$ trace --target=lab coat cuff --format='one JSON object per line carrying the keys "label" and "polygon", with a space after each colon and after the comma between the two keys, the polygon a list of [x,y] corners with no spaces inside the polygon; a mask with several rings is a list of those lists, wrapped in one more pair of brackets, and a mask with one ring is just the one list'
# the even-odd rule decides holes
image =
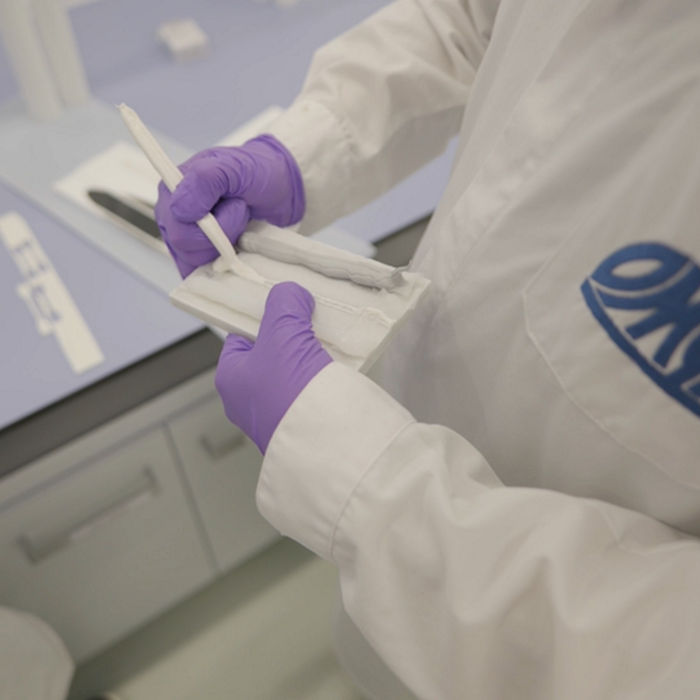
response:
{"label": "lab coat cuff", "polygon": [[280,141],[294,157],[302,175],[306,201],[305,213],[299,226],[299,232],[308,235],[328,225],[337,219],[343,210],[344,195],[350,183],[351,143],[349,134],[338,117],[327,107],[318,101],[300,98],[272,123],[267,131]]}
{"label": "lab coat cuff", "polygon": [[270,442],[265,456],[257,489],[257,505],[262,515],[281,533],[294,539],[324,559],[332,559],[336,525],[357,486],[398,434],[414,420],[410,413],[367,377],[337,362],[333,362],[325,367],[305,388],[282,419]]}

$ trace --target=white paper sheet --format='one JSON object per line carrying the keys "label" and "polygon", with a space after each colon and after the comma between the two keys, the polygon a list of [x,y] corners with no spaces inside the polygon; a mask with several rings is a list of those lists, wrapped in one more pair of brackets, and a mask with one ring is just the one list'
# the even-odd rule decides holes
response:
{"label": "white paper sheet", "polygon": [[90,190],[102,190],[117,196],[130,196],[153,205],[156,201],[159,177],[138,147],[127,142],[120,141],[94,157],[87,160],[74,170],[54,184],[55,189],[81,206],[102,217],[109,218],[104,209],[93,202],[86,193]]}

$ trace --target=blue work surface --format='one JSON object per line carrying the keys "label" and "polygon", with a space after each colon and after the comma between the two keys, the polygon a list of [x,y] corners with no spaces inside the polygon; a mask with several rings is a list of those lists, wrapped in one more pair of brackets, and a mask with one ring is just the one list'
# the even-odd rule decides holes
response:
{"label": "blue work surface", "polygon": [[[165,2],[144,2],[140,0],[102,0],[72,9],[71,15],[93,95],[111,105],[125,102],[135,108],[146,124],[192,151],[208,147],[269,106],[290,104],[300,89],[315,49],[389,3],[385,0],[302,0],[289,7],[280,7],[272,0],[169,0]],[[447,182],[452,158],[452,149],[380,199],[338,222],[341,229],[372,242],[432,212]],[[184,17],[194,17],[210,38],[210,48],[206,57],[183,63],[175,62],[156,38],[157,27],[166,20]],[[7,65],[0,63],[0,102],[15,91]]]}
{"label": "blue work surface", "polygon": [[57,273],[68,290],[104,355],[102,363],[81,374],[74,374],[54,335],[40,335],[31,311],[16,292],[23,278],[8,251],[0,242],[0,303],[3,341],[0,345],[0,429],[160,349],[166,343],[172,343],[198,330],[202,326],[198,321],[171,306],[162,294],[95,249],[50,217],[0,185],[0,216],[11,211],[17,212],[26,220]]}
{"label": "blue work surface", "polygon": [[[49,191],[49,176],[54,179],[77,165],[61,158],[61,148],[42,149],[40,143],[77,137],[85,153],[73,153],[73,158],[84,158],[104,150],[116,140],[115,122],[100,118],[110,105],[124,101],[134,107],[148,125],[187,153],[212,144],[271,105],[288,106],[300,88],[315,49],[387,3],[383,0],[302,0],[292,7],[279,7],[271,0],[172,0],[148,3],[141,0],[102,0],[73,8],[71,16],[93,95],[100,101],[66,114],[55,125],[21,124],[22,114],[16,109],[17,87],[0,52],[0,170],[9,187],[0,184],[0,215],[12,210],[24,215],[75,301],[104,354],[105,362],[81,375],[74,375],[52,336],[39,336],[31,315],[16,291],[20,274],[6,250],[0,246],[0,294],[4,339],[0,353],[0,429],[202,328],[202,324],[171,307],[163,291],[165,285],[145,282],[150,276],[135,274],[100,251],[98,239],[105,224]],[[451,154],[447,154],[372,204],[340,222],[343,229],[366,240],[377,240],[433,210],[448,178]],[[176,63],[156,39],[157,26],[168,19],[194,17],[212,42],[207,56],[187,63]],[[92,116],[99,124],[84,126]],[[162,271],[152,278],[168,278]],[[126,129],[118,137],[128,139]]]}

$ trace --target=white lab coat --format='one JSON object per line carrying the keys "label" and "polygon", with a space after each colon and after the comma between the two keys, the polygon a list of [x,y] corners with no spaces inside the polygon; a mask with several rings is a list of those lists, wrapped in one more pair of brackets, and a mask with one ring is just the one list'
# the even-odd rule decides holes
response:
{"label": "white lab coat", "polygon": [[[288,146],[302,167],[308,202],[303,228],[312,230],[361,205],[440,152],[453,134],[460,133],[452,177],[412,264],[433,280],[433,295],[384,356],[381,381],[388,390],[335,363],[313,379],[287,413],[268,446],[258,490],[258,507],[277,528],[337,565],[345,609],[373,649],[417,697],[427,699],[700,698],[700,324],[696,274],[700,256],[700,2],[689,0],[399,0],[317,53],[302,94],[271,130]],[[662,300],[641,309],[617,308],[610,298],[637,298],[652,286]],[[661,305],[669,322],[635,337],[630,328]],[[666,294],[687,272],[690,297]],[[638,243],[654,243],[643,250],[661,251],[660,262],[640,255]],[[660,355],[664,340],[683,326],[683,333]],[[677,276],[661,274],[683,260]]]}

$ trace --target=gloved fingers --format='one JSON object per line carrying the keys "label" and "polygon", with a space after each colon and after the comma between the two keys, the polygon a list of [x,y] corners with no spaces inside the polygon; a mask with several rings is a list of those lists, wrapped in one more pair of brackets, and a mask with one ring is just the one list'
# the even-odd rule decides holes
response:
{"label": "gloved fingers", "polygon": [[175,218],[184,223],[196,222],[213,209],[219,200],[236,192],[240,179],[231,166],[235,161],[225,160],[213,149],[199,154],[180,166],[184,176],[172,194],[171,209]]}
{"label": "gloved fingers", "polygon": [[[236,370],[245,362],[249,352],[254,346],[253,342],[241,336],[234,334],[229,334],[226,339],[220,355],[215,376],[215,386],[219,394],[223,397],[228,395],[229,385],[240,375]],[[247,372],[243,372],[242,378],[244,381],[248,379]],[[238,381],[238,388],[243,390],[243,386]]]}
{"label": "gloved fingers", "polygon": [[[183,222],[174,217],[172,210],[172,196],[161,181],[159,188],[159,196],[155,209],[156,219],[161,230],[175,248],[179,250],[192,252],[212,246],[206,236],[195,222]],[[245,229],[251,217],[249,208],[244,200],[237,198],[227,198],[219,201],[212,212],[222,228],[234,245]]]}
{"label": "gloved fingers", "polygon": [[159,195],[155,208],[155,217],[163,240],[171,255],[180,273],[183,278],[187,277],[202,261],[196,260],[183,259],[177,246],[173,245],[172,238],[178,238],[178,234],[174,234],[184,225],[174,219],[170,210],[170,200],[171,196],[165,185],[161,182],[158,188]]}
{"label": "gloved fingers", "polygon": [[[177,256],[192,265],[199,266],[210,262],[216,258],[218,253],[210,241],[197,224],[187,224],[176,222],[169,240],[172,246],[177,252]],[[221,200],[212,212],[230,241],[234,245],[243,233],[250,219],[249,208],[243,200],[236,198],[229,199]]]}
{"label": "gloved fingers", "polygon": [[[183,224],[179,222],[164,222],[162,216],[158,220],[158,225],[164,242],[177,266],[182,278],[186,277],[196,268],[214,260],[218,254],[216,250],[195,224]],[[190,227],[184,232],[183,227]]]}
{"label": "gloved fingers", "polygon": [[315,304],[313,297],[306,289],[294,282],[283,282],[274,286],[269,292],[259,330],[258,339],[264,342],[275,333],[283,332],[292,335],[297,331],[311,331],[311,318]]}
{"label": "gloved fingers", "polygon": [[214,208],[212,212],[223,230],[234,246],[245,230],[251,218],[250,209],[244,200],[236,197],[221,200]]}
{"label": "gloved fingers", "polygon": [[170,254],[175,263],[180,274],[183,279],[187,277],[196,267],[180,259],[179,255],[177,253],[172,247],[165,236],[162,237]]}
{"label": "gloved fingers", "polygon": [[247,142],[241,147],[218,147],[207,149],[196,154],[180,166],[184,177],[171,196],[171,207],[173,218],[183,223],[194,223],[216,207],[221,200],[237,197],[246,201],[252,218],[262,219],[279,226],[287,226],[297,222],[302,218],[305,208],[305,195],[301,172],[291,153],[271,135],[263,134]]}
{"label": "gloved fingers", "polygon": [[[212,261],[217,257],[217,251],[196,223],[182,223],[173,217],[170,205],[170,195],[161,183],[158,202],[156,206],[156,218],[163,238],[183,277],[187,276],[193,269]],[[235,198],[221,200],[214,209],[213,214],[233,244],[238,240],[250,219],[250,213],[245,201]]]}
{"label": "gloved fingers", "polygon": [[254,346],[254,342],[242,336],[235,334],[229,334],[224,343],[220,356],[222,360],[233,356],[250,351]]}
{"label": "gloved fingers", "polygon": [[178,221],[165,222],[165,226],[161,226],[161,231],[165,230],[165,235],[173,249],[177,251],[179,255],[197,254],[203,252],[209,252],[215,249],[212,244],[196,223],[190,223],[186,224]]}

